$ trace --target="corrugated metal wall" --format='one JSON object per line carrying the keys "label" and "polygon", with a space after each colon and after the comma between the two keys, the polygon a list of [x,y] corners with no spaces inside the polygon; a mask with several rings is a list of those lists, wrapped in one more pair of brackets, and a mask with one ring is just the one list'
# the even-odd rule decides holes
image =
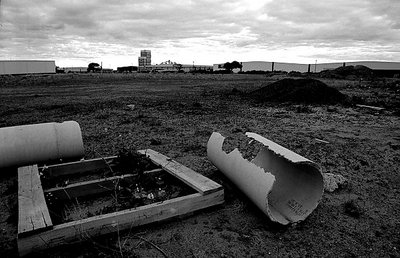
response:
{"label": "corrugated metal wall", "polygon": [[308,64],[287,63],[282,63],[276,62],[274,64],[274,71],[282,71],[289,72],[294,71],[303,72],[307,72],[308,70]]}
{"label": "corrugated metal wall", "polygon": [[[261,61],[253,61],[249,62],[242,62],[243,67],[242,68],[242,72],[253,71],[272,71],[272,69],[275,71],[282,71],[289,72],[293,71],[304,72],[308,72],[308,66],[310,66],[310,72],[320,72],[323,70],[331,69],[335,69],[344,65],[349,66],[363,65],[375,70],[385,70],[383,69],[392,70],[400,70],[400,62],[386,62],[364,61],[357,62],[335,63],[299,64],[295,63],[268,62]],[[213,71],[224,70],[223,64],[213,64]],[[240,70],[235,68],[234,72],[238,72]]]}
{"label": "corrugated metal wall", "polygon": [[10,60],[6,60],[4,61],[0,61],[0,74],[26,74],[49,73],[55,73],[55,61],[35,60],[13,60],[15,61]]}

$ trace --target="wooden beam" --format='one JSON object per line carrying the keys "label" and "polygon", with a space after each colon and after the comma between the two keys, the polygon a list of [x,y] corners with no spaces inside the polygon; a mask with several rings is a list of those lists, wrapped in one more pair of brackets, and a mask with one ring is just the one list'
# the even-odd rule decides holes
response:
{"label": "wooden beam", "polygon": [[106,162],[111,166],[113,166],[112,161],[118,157],[116,156],[111,156],[111,157],[91,159],[92,160],[83,160],[79,161],[60,164],[47,166],[39,168],[45,174],[49,176],[57,176],[75,174],[91,171],[94,171],[98,169],[103,169],[108,168]]}
{"label": "wooden beam", "polygon": [[51,227],[52,223],[44,196],[37,165],[32,165],[18,168],[18,212],[18,237],[27,233],[31,233]]}
{"label": "wooden beam", "polygon": [[357,104],[356,105],[356,106],[362,108],[366,108],[378,111],[381,111],[385,109],[385,108],[380,107],[372,106]]}
{"label": "wooden beam", "polygon": [[[91,237],[126,229],[183,215],[212,206],[223,203],[224,199],[224,191],[222,186],[169,158],[151,149],[138,151],[147,155],[156,165],[161,165],[162,169],[155,169],[144,173],[158,172],[164,170],[198,191],[197,193],[168,200],[161,202],[122,211],[100,215],[51,227],[41,227],[46,230],[37,231],[40,227],[33,229],[27,229],[18,235],[18,249],[21,256],[36,251],[68,243],[85,240],[90,240]],[[79,183],[56,189],[50,189],[45,192],[57,193],[68,192],[62,198],[70,198],[91,193],[93,191],[101,191],[113,188],[113,183],[110,188],[105,185],[121,178],[130,178],[134,175],[126,175],[106,179],[102,179]],[[115,157],[105,158],[106,162],[102,159],[74,162],[51,166],[45,169],[52,175],[65,175],[83,172],[108,167],[107,163],[112,162]],[[36,182],[31,181],[31,186],[40,186],[38,192],[42,194],[41,208],[44,204],[47,215],[41,216],[50,220],[41,185],[37,165],[33,167]],[[21,172],[18,179],[21,189],[30,189],[25,184],[27,175]],[[19,193],[19,204],[20,214],[27,214],[23,207],[26,202]],[[26,204],[27,211],[37,209],[31,204]],[[44,225],[51,225],[51,221],[45,220]],[[21,222],[32,220],[20,218]]]}
{"label": "wooden beam", "polygon": [[224,195],[223,190],[205,195],[198,193],[176,198],[159,203],[156,203],[136,208],[97,216],[81,220],[54,226],[53,229],[23,238],[18,239],[18,247],[20,255],[25,255],[31,252],[37,251],[56,246],[77,241],[88,240],[92,237],[131,228],[137,226],[146,224],[179,216],[191,212],[215,205],[223,203],[224,199]]}
{"label": "wooden beam", "polygon": [[[110,191],[114,191],[114,188],[117,180],[122,180],[130,178],[137,176],[133,174],[127,174],[123,175],[93,180],[72,184],[65,187],[58,187],[44,190],[45,195],[51,194],[54,197],[59,200],[67,200],[83,196],[102,193]],[[153,169],[155,170],[145,171],[144,174],[159,172],[163,171],[163,169]]]}
{"label": "wooden beam", "polygon": [[180,180],[184,182],[199,192],[205,194],[223,189],[221,185],[194,171],[191,169],[173,160],[162,154],[150,149],[137,151],[142,154],[146,154],[154,163],[161,166],[165,170]]}

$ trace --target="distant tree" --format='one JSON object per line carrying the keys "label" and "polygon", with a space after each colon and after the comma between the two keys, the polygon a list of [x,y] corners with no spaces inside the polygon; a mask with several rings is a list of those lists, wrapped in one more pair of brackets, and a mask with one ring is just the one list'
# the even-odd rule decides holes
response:
{"label": "distant tree", "polygon": [[63,68],[62,70],[59,66],[56,66],[56,73],[64,73],[65,72]]}
{"label": "distant tree", "polygon": [[243,65],[237,61],[234,61],[231,63],[232,69],[236,69],[237,68],[242,69]]}
{"label": "distant tree", "polygon": [[223,68],[227,71],[231,72],[232,71],[231,64],[230,62],[226,62],[223,66]]}
{"label": "distant tree", "polygon": [[91,63],[88,65],[87,72],[94,72],[101,71],[101,66],[97,63]]}
{"label": "distant tree", "polygon": [[232,72],[232,70],[237,68],[242,69],[242,64],[237,61],[232,61],[234,62],[229,63],[231,62],[226,62],[223,66],[223,68],[227,71]]}

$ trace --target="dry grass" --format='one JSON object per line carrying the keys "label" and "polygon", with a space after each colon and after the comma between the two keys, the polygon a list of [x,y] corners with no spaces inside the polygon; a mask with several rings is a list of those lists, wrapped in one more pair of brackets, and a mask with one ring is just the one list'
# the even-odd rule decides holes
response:
{"label": "dry grass", "polygon": [[[121,232],[100,238],[91,239],[103,247],[85,242],[79,243],[76,248],[67,248],[48,251],[42,255],[68,257],[73,256],[94,256],[153,257],[162,255],[159,250],[142,240],[131,236],[137,235],[153,243],[171,257],[217,257],[280,256],[295,257],[312,256],[316,257],[334,255],[339,257],[360,256],[385,257],[400,257],[400,212],[398,208],[400,176],[398,172],[399,164],[400,119],[395,112],[400,103],[399,93],[392,89],[383,87],[381,81],[367,82],[323,79],[326,84],[369,104],[387,107],[384,112],[378,113],[350,106],[293,106],[289,104],[256,104],[243,99],[237,92],[251,92],[267,81],[272,82],[278,78],[252,75],[133,74],[129,75],[77,75],[29,76],[1,79],[7,83],[0,84],[0,126],[7,126],[54,121],[75,120],[81,125],[86,158],[101,156],[115,155],[121,147],[152,148],[203,174],[224,185],[226,193],[226,203],[221,207],[200,212],[186,219],[152,225],[126,232]],[[231,133],[246,131],[258,133],[320,164],[323,171],[343,175],[350,181],[351,187],[332,193],[326,193],[319,207],[303,222],[296,226],[282,228],[272,224],[207,160],[205,147],[209,136],[214,131]],[[1,227],[6,232],[0,236],[1,256],[16,256],[16,218],[5,207],[5,203],[16,213],[15,188],[2,196],[0,207]],[[357,218],[342,207],[351,199],[361,203],[362,214]],[[0,177],[0,193],[6,191],[15,176],[1,172]],[[325,145],[315,141],[316,137],[330,143]],[[152,139],[157,139],[159,144],[153,145]],[[134,110],[126,106],[135,105]]]}

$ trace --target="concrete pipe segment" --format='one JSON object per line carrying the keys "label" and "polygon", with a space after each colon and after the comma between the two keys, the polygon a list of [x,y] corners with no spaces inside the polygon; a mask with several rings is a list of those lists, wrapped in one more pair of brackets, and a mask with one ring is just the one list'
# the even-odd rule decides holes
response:
{"label": "concrete pipe segment", "polygon": [[65,159],[78,159],[84,157],[84,150],[81,131],[79,124],[74,121],[67,121],[62,123],[47,123],[9,127],[0,128],[0,168],[21,166]]}
{"label": "concrete pipe segment", "polygon": [[322,197],[324,187],[322,175],[317,164],[255,133],[245,133],[249,141],[257,141],[263,145],[254,159],[250,161],[244,158],[238,148],[229,153],[225,153],[222,149],[225,138],[220,133],[214,132],[211,136],[208,142],[207,151],[208,157],[213,164],[245,193],[253,203],[257,206],[273,221],[284,225],[302,221],[316,208]]}

